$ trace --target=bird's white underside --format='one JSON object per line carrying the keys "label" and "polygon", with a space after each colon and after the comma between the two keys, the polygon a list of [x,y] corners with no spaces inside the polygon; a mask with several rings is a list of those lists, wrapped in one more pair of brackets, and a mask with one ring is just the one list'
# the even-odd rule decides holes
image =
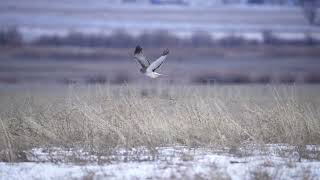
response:
{"label": "bird's white underside", "polygon": [[158,72],[146,71],[144,74],[149,77],[152,78],[156,78],[162,75],[163,74],[156,73]]}

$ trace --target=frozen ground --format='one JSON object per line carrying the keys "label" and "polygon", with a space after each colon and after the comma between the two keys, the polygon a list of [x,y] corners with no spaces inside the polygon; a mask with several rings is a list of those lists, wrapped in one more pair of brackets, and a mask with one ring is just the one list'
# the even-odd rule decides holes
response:
{"label": "frozen ground", "polygon": [[121,149],[114,151],[110,151],[108,155],[99,155],[85,152],[80,150],[70,149],[69,150],[57,148],[38,148],[26,153],[29,162],[13,163],[0,162],[0,179],[68,179],[72,178],[79,179],[91,178],[96,179],[158,179],[178,178],[179,179],[194,179],[198,178],[213,179],[254,179],[258,178],[285,179],[320,179],[320,174],[319,147],[313,146],[301,147],[297,147],[282,145],[268,145],[263,147],[251,145],[242,148],[216,150],[200,148],[195,149],[178,146],[157,148],[150,151],[145,148],[140,148],[127,150]]}

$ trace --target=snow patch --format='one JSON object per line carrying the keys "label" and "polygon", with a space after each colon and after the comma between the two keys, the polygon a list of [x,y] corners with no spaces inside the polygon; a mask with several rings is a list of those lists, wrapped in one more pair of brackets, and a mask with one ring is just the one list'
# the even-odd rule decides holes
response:
{"label": "snow patch", "polygon": [[[109,154],[98,155],[97,153],[87,152],[80,149],[44,148],[37,148],[27,152],[27,157],[30,162],[16,163],[0,163],[0,175],[1,179],[68,179],[73,178],[77,179],[87,177],[98,179],[146,179],[153,178],[157,179],[162,178],[166,179],[171,178],[181,178],[181,179],[201,177],[207,179],[223,178],[240,179],[250,179],[261,174],[276,179],[295,179],[305,177],[320,178],[320,163],[319,159],[306,159],[302,157],[296,158],[299,148],[295,146],[290,146],[283,144],[274,144],[265,146],[249,145],[234,150],[226,148],[222,149],[196,148],[190,148],[182,146],[162,147],[151,149],[144,147],[128,149],[118,149],[113,151]],[[319,153],[320,146],[310,145],[303,148],[308,153]],[[67,161],[71,157],[82,160],[83,161]],[[103,159],[107,160],[100,164],[98,159]]]}

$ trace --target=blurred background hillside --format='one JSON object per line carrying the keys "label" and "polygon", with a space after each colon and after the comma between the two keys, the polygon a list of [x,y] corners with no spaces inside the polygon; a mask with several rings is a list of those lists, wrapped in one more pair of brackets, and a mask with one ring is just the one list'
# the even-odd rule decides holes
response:
{"label": "blurred background hillside", "polygon": [[127,83],[147,82],[152,81],[139,73],[139,65],[132,59],[134,47],[139,44],[144,47],[145,53],[152,61],[159,56],[164,48],[168,47],[171,51],[169,58],[159,71],[169,76],[155,81],[164,81],[172,83],[191,83],[196,84],[227,83],[231,84],[240,83],[320,83],[320,25],[320,17],[319,12],[320,1],[316,0],[95,0],[91,1],[77,0],[62,0],[58,1],[40,0],[27,1],[23,0],[2,0],[0,4],[0,86],[4,87],[25,84],[95,84],[112,83],[116,84]]}

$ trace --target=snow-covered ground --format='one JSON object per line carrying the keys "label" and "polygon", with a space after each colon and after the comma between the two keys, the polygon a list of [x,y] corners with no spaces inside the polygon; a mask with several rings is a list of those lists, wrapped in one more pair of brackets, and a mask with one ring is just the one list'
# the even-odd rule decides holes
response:
{"label": "snow-covered ground", "polygon": [[[6,0],[0,3],[0,27],[17,27],[22,33],[26,40],[31,40],[42,35],[65,35],[71,32],[81,32],[87,34],[104,34],[108,35],[121,29],[132,35],[138,35],[145,32],[160,30],[166,30],[179,36],[187,37],[196,32],[206,32],[217,38],[223,34],[227,36],[236,34],[246,38],[260,40],[262,35],[262,31],[267,30],[277,33],[281,36],[290,33],[290,39],[297,39],[308,34],[320,40],[320,30],[318,26],[310,26],[299,7],[281,6],[253,6],[239,5],[225,6],[217,5],[211,6],[207,5],[203,6],[198,5],[194,6],[154,6],[143,4],[126,3],[122,4],[112,2],[95,0],[90,2],[86,1],[59,1],[55,2],[44,0],[36,0],[32,3],[20,0]],[[202,1],[205,4],[210,1]]]}
{"label": "snow-covered ground", "polygon": [[[254,5],[257,3],[249,3],[248,4],[249,0],[195,0],[93,0],[89,3],[85,0],[60,0],[54,2],[50,0],[33,0],[34,3],[29,3],[24,0],[2,0],[2,4],[11,5],[22,4],[25,6],[46,6],[49,4],[66,6],[64,5],[74,6],[79,6],[79,4],[87,4],[91,7],[97,7],[114,6],[118,5],[119,6],[157,6],[162,5],[177,7],[181,6],[186,7],[210,7],[218,5],[234,5],[241,6]],[[286,7],[290,7],[299,4],[298,0],[265,0],[264,5],[258,4],[260,6],[265,6],[276,5]]]}
{"label": "snow-covered ground", "polygon": [[[189,148],[180,146],[166,147],[161,147],[151,150],[142,147],[128,150],[120,149],[113,151],[108,155],[99,155],[81,151],[83,150],[53,148],[49,149],[43,148],[34,149],[26,153],[29,162],[13,163],[0,162],[0,179],[69,179],[73,178],[78,179],[86,178],[101,179],[166,179],[170,178],[187,179],[205,178],[206,179],[248,179],[261,178],[284,179],[310,178],[319,179],[320,175],[319,147],[313,146],[305,147],[303,152],[297,147],[282,145],[270,145],[262,147],[251,145],[243,148],[235,149],[226,149],[216,150],[205,148]],[[301,156],[303,153],[308,152],[308,158]]]}

